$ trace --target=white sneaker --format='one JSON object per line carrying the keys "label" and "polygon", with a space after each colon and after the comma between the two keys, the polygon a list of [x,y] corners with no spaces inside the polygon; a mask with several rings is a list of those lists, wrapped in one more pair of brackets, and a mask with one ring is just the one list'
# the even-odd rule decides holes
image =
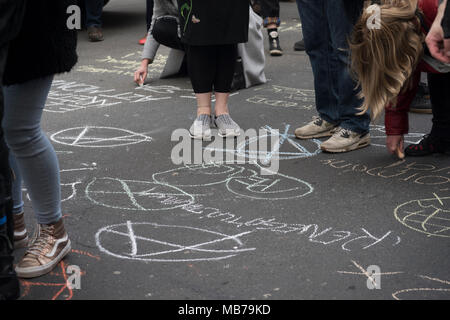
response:
{"label": "white sneaker", "polygon": [[323,143],[322,142],[321,148],[323,151],[333,153],[339,153],[346,152],[366,147],[370,145],[370,133],[368,132],[360,134],[344,128],[339,128],[332,136],[332,137]]}

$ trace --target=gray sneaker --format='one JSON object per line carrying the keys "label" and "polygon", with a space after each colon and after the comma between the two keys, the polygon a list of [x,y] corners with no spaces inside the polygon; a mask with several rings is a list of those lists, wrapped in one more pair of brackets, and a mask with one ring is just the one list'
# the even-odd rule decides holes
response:
{"label": "gray sneaker", "polygon": [[331,123],[330,123],[318,116],[314,117],[313,116],[313,120],[307,124],[295,130],[295,136],[299,139],[308,139],[326,137],[332,136],[337,126]]}
{"label": "gray sneaker", "polygon": [[331,138],[326,141],[321,145],[321,149],[326,152],[335,153],[339,153],[346,152],[362,148],[370,145],[370,133],[368,132],[360,134],[347,129],[342,128],[338,128]]}
{"label": "gray sneaker", "polygon": [[212,136],[210,127],[211,123],[211,116],[206,114],[202,114],[202,115],[197,116],[190,128],[189,131],[191,138],[195,139],[210,140]]}
{"label": "gray sneaker", "polygon": [[238,124],[231,118],[229,114],[225,114],[215,117],[215,118],[214,122],[218,129],[218,135],[221,137],[236,137],[240,135],[241,131],[241,130]]}

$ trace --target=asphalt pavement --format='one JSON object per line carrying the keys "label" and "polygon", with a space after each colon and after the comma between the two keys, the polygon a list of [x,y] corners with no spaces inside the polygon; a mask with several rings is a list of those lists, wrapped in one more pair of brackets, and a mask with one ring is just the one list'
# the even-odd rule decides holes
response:
{"label": "asphalt pavement", "polygon": [[[271,58],[266,49],[266,84],[238,91],[230,99],[231,114],[243,129],[280,130],[280,142],[270,154],[272,161],[279,161],[279,171],[272,175],[263,175],[264,168],[252,163],[254,154],[226,145],[227,154],[243,156],[247,164],[229,164],[177,165],[172,162],[172,149],[179,143],[170,139],[176,129],[188,129],[194,119],[196,104],[188,77],[158,79],[169,51],[162,46],[145,85],[140,87],[133,83],[133,73],[139,64],[142,48],[137,42],[145,33],[145,2],[138,0],[112,0],[104,10],[104,42],[89,43],[85,31],[79,31],[79,62],[72,72],[56,77],[47,103],[43,126],[57,151],[60,162],[64,218],[72,243],[72,251],[52,273],[39,278],[22,281],[22,299],[268,299],[450,299],[450,157],[441,155],[399,161],[385,151],[383,120],[371,125],[372,146],[346,154],[326,154],[320,152],[320,140],[300,141],[293,137],[294,129],[308,122],[315,114],[313,78],[308,58],[304,52],[295,52],[292,45],[302,37],[296,4],[282,2],[280,37],[284,56]],[[405,140],[415,142],[431,128],[431,115],[410,114],[410,133]],[[34,224],[31,203],[26,202],[27,226],[31,233]],[[16,260],[23,254],[23,250],[17,250]]]}

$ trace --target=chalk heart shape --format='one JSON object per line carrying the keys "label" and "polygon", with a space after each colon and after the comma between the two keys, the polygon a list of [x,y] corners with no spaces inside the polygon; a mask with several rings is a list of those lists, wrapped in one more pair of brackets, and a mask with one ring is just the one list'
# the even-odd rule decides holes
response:
{"label": "chalk heart shape", "polygon": [[446,197],[439,197],[431,197],[427,199],[413,200],[399,205],[394,211],[394,215],[397,220],[405,226],[411,229],[425,234],[429,237],[443,237],[450,238],[450,196]]}
{"label": "chalk heart shape", "polygon": [[300,179],[279,173],[275,173],[272,175],[260,175],[260,168],[257,166],[252,166],[255,170],[240,165],[222,164],[205,164],[201,165],[186,166],[153,175],[154,181],[179,187],[185,189],[191,187],[207,187],[224,183],[228,191],[242,197],[263,200],[283,200],[303,197],[313,192],[314,188],[308,183]]}
{"label": "chalk heart shape", "polygon": [[193,196],[176,187],[153,182],[144,181],[126,180],[106,177],[104,178],[96,178],[87,185],[86,192],[86,197],[93,202],[98,205],[121,210],[140,211],[172,210],[178,208],[194,203],[195,200]]}
{"label": "chalk heart shape", "polygon": [[96,243],[99,249],[104,253],[120,259],[133,260],[149,262],[177,262],[200,261],[216,261],[230,258],[242,253],[255,250],[255,248],[246,248],[240,238],[252,232],[245,232],[235,235],[229,235],[196,227],[173,225],[164,225],[155,223],[143,222],[133,222],[127,221],[126,223],[113,225],[105,227],[99,230],[96,235]]}

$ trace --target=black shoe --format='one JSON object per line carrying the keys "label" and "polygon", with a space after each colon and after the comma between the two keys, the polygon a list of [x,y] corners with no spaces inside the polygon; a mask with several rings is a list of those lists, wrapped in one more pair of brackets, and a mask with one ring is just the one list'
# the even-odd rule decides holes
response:
{"label": "black shoe", "polygon": [[14,270],[13,264],[14,258],[12,254],[13,252],[13,246],[7,234],[6,228],[6,224],[0,225],[0,300],[15,300],[19,298],[20,294],[20,288],[18,279],[16,274]]}
{"label": "black shoe", "polygon": [[294,50],[297,51],[305,51],[305,44],[303,39],[299,41],[294,44]]}
{"label": "black shoe", "polygon": [[278,32],[275,30],[269,32],[269,51],[272,56],[281,56],[283,53],[282,48],[281,50],[279,39]]}
{"label": "black shoe", "polygon": [[424,83],[419,84],[419,88],[415,98],[411,104],[410,108],[410,112],[417,113],[428,114],[432,114],[432,109],[429,90],[427,85]]}
{"label": "black shoe", "polygon": [[430,155],[436,153],[446,153],[450,151],[450,148],[446,148],[440,141],[440,140],[430,135],[425,135],[419,143],[410,145],[405,149],[405,156],[425,156]]}

